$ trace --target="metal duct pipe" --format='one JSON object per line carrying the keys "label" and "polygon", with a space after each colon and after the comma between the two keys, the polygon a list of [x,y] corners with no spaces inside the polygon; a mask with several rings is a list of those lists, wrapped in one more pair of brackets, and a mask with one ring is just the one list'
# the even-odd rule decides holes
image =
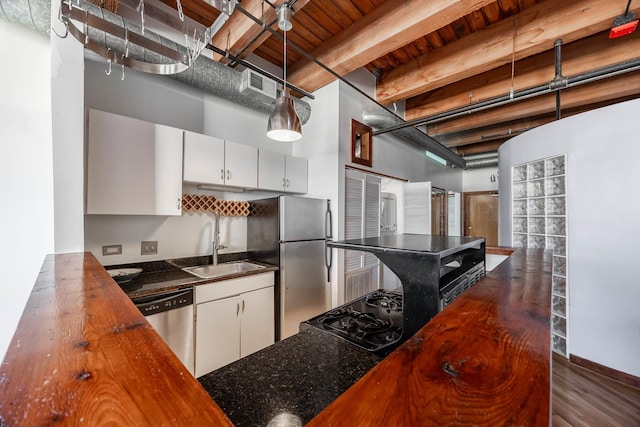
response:
{"label": "metal duct pipe", "polygon": [[[226,66],[201,55],[194,62],[186,71],[168,76],[173,79],[213,95],[223,98],[239,105],[269,114],[273,108],[273,104],[267,104],[244,94],[240,92],[241,80],[241,73]],[[51,0],[0,0],[0,19],[20,24],[48,36],[50,34]],[[99,42],[106,48],[122,51],[124,43],[122,39],[91,28],[89,32],[91,40]],[[121,26],[125,25],[122,18],[89,3],[85,3],[82,7],[86,7],[95,15]],[[151,58],[161,61],[161,57],[155,53],[136,46],[130,46],[129,57],[147,61]],[[311,107],[307,102],[294,98],[294,107],[303,125],[310,119]],[[145,30],[145,36],[150,36],[157,42],[175,49],[179,46],[174,42],[158,35],[153,35],[149,30]],[[126,24],[128,28],[136,29],[134,25]]]}
{"label": "metal duct pipe", "polygon": [[[466,167],[466,161],[461,157],[421,131],[413,127],[405,127],[393,131],[392,134],[405,140],[418,147],[429,151],[444,159],[450,164],[463,169]],[[395,115],[380,113],[363,112],[363,121],[368,125],[374,128],[381,128],[404,122]]]}
{"label": "metal duct pipe", "polygon": [[554,44],[555,60],[555,75],[554,79],[551,84],[554,87],[558,87],[558,90],[556,90],[556,119],[559,120],[561,119],[561,92],[560,87],[564,86],[567,82],[562,75],[562,64],[561,49],[563,42],[561,38],[555,40]]}
{"label": "metal duct pipe", "polygon": [[569,77],[563,77],[563,85],[553,87],[553,81],[526,89],[515,91],[514,94],[508,94],[496,97],[430,116],[412,120],[387,128],[376,131],[374,135],[382,134],[387,132],[391,132],[403,127],[411,127],[421,125],[430,125],[459,117],[524,100],[551,93],[562,89],[566,89],[636,71],[640,71],[640,58],[627,61]]}
{"label": "metal duct pipe", "polygon": [[497,154],[494,156],[481,158],[477,158],[471,159],[465,157],[466,163],[466,169],[474,169],[488,167],[494,167],[498,166],[498,162],[499,160]]}

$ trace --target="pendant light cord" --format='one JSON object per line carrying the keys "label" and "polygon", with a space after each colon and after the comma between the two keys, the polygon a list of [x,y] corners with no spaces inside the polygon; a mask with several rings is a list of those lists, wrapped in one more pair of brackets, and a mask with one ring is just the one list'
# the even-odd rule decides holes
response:
{"label": "pendant light cord", "polygon": [[287,81],[286,83],[287,75],[287,31],[283,29],[284,37],[284,47],[283,45],[284,53],[284,60],[283,67],[284,73],[283,77],[284,85],[283,90],[287,91]]}

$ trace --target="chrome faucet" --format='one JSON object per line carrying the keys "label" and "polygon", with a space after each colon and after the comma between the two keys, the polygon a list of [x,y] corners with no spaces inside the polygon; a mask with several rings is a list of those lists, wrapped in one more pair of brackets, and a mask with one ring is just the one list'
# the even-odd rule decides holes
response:
{"label": "chrome faucet", "polygon": [[220,234],[219,225],[220,215],[220,211],[214,212],[215,218],[213,237],[213,242],[212,261],[213,265],[218,265],[218,250],[227,248],[220,243]]}

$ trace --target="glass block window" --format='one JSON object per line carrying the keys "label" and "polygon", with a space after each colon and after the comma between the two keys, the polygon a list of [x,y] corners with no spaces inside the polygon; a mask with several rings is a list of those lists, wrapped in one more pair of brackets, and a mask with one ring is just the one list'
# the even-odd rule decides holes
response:
{"label": "glass block window", "polygon": [[568,286],[567,263],[568,249],[567,238],[566,195],[566,154],[514,166],[512,170],[512,227],[514,247],[544,248],[553,250],[552,285],[552,331],[551,344],[554,351],[566,357],[569,355],[567,343],[568,333]]}

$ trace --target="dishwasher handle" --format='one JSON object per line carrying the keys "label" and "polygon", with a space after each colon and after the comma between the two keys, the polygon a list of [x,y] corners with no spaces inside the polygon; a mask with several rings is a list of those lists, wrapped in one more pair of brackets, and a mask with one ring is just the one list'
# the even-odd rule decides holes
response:
{"label": "dishwasher handle", "polygon": [[189,289],[160,294],[146,297],[134,298],[132,300],[135,305],[142,314],[146,316],[191,305],[193,304],[193,288],[189,288]]}

